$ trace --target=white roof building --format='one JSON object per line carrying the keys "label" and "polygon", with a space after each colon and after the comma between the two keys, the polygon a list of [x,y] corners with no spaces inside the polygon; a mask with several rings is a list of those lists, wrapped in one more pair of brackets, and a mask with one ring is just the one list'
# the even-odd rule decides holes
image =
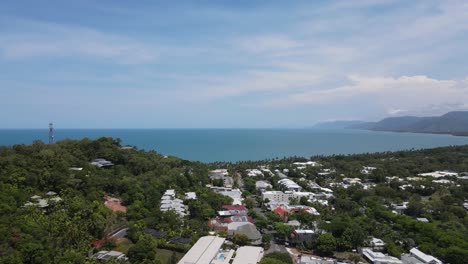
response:
{"label": "white roof building", "polygon": [[370,241],[370,244],[373,250],[375,250],[379,251],[384,249],[386,244],[385,243],[383,240],[373,237],[372,238]]}
{"label": "white roof building", "polygon": [[459,175],[458,173],[450,171],[433,171],[435,172],[423,173],[418,174],[418,176],[427,177],[441,178],[442,177],[453,176],[458,177]]}
{"label": "white roof building", "polygon": [[232,264],[258,264],[263,257],[264,251],[262,247],[244,246],[238,249],[236,253],[236,256],[233,261]]}
{"label": "white roof building", "polygon": [[184,256],[177,264],[210,264],[218,255],[218,253],[225,240],[225,238],[218,237],[214,236],[206,236],[200,238]]}
{"label": "white roof building", "polygon": [[213,170],[209,173],[214,174],[221,174],[225,176],[228,176],[229,174],[227,169],[215,169],[217,170]]}
{"label": "white roof building", "polygon": [[239,190],[241,189],[234,189],[230,191],[220,191],[219,194],[223,194],[222,195],[231,197],[233,200],[232,205],[241,205],[242,203],[242,192]]}
{"label": "white roof building", "polygon": [[186,199],[189,200],[196,200],[197,198],[197,196],[195,192],[187,192],[186,194],[185,192]]}
{"label": "white roof building", "polygon": [[294,193],[290,192],[285,193],[281,191],[266,191],[262,193],[262,198],[263,200],[268,199],[271,201],[275,201],[276,202],[289,204],[289,202],[290,198],[294,198],[295,197]]}
{"label": "white roof building", "polygon": [[248,176],[251,177],[263,177],[263,175],[262,171],[261,171],[257,169],[247,169],[246,171]]}
{"label": "white roof building", "polygon": [[379,252],[374,252],[372,249],[368,248],[362,248],[362,253],[371,263],[376,264],[403,264],[403,262],[399,259],[395,257],[389,256]]}
{"label": "white roof building", "polygon": [[263,181],[256,181],[256,189],[258,190],[263,189],[272,188],[272,185],[270,183]]}
{"label": "white roof building", "polygon": [[299,264],[335,264],[335,261],[332,259],[328,259],[320,258],[316,256],[302,255],[298,261]]}
{"label": "white roof building", "polygon": [[298,185],[298,184],[293,181],[289,179],[282,179],[277,182],[286,189],[290,191],[296,191],[298,192],[302,190],[302,187]]}
{"label": "white roof building", "polygon": [[173,189],[168,189],[164,194],[164,196],[170,196],[174,197],[175,195],[175,190]]}
{"label": "white roof building", "polygon": [[164,194],[161,199],[160,206],[160,211],[165,212],[170,210],[174,210],[177,213],[182,217],[187,215],[185,211],[185,205],[184,205],[182,200],[177,198],[175,198],[175,190],[171,189],[168,189]]}
{"label": "white roof building", "polygon": [[92,258],[100,260],[104,260],[107,261],[111,259],[125,260],[129,259],[121,252],[115,251],[100,251],[98,252],[92,256]]}
{"label": "white roof building", "polygon": [[418,263],[429,264],[442,264],[443,262],[436,258],[430,255],[428,255],[422,252],[416,248],[412,248],[414,249],[411,249],[409,254],[406,254],[402,255],[402,260],[404,264],[414,264]]}
{"label": "white roof building", "polygon": [[320,164],[316,162],[312,161],[309,161],[305,162],[294,162],[293,165],[300,166],[313,166],[311,167],[319,166]]}
{"label": "white roof building", "polygon": [[372,171],[376,169],[376,167],[367,166],[363,166],[362,170],[361,168],[361,173],[366,175],[371,173]]}

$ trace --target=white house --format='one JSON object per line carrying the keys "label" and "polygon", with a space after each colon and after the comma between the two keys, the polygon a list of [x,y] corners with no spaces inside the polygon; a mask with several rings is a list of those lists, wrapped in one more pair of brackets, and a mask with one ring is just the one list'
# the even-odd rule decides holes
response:
{"label": "white house", "polygon": [[436,258],[430,255],[428,255],[422,252],[416,248],[412,248],[414,249],[411,249],[409,254],[403,254],[401,258],[404,264],[414,264],[418,263],[429,264],[442,264],[443,262]]}

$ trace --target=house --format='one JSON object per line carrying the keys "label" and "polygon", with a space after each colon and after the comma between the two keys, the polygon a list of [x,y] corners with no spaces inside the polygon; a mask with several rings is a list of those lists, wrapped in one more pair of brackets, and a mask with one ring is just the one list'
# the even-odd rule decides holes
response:
{"label": "house", "polygon": [[186,200],[196,200],[197,198],[197,196],[195,192],[187,192],[186,194],[185,192]]}
{"label": "house", "polygon": [[362,170],[361,168],[361,173],[365,175],[368,175],[369,174],[377,168],[375,167],[367,166],[363,166]]}
{"label": "house", "polygon": [[434,183],[441,184],[453,184],[454,182],[450,180],[445,179],[441,179],[439,180],[435,180],[431,181]]}
{"label": "house", "polygon": [[374,264],[403,264],[403,262],[399,259],[398,258],[386,255],[380,252],[374,252],[372,249],[368,248],[363,248],[362,251],[363,256],[371,263]]}
{"label": "house", "polygon": [[175,190],[171,189],[168,189],[161,198],[160,205],[160,211],[165,212],[170,210],[174,210],[179,216],[183,217],[187,215],[185,205],[184,205],[182,200],[175,197]]}
{"label": "house", "polygon": [[290,242],[296,244],[313,241],[313,240],[315,237],[315,232],[312,230],[304,230],[298,229],[300,230],[295,230],[291,233],[290,238]]}
{"label": "house", "polygon": [[50,206],[48,205],[53,205],[62,201],[62,198],[58,197],[56,192],[50,191],[45,194],[49,197],[42,198],[41,196],[37,195],[30,197],[30,201],[25,203],[23,207],[29,207],[33,206],[41,208],[46,208]]}
{"label": "house", "polygon": [[235,205],[241,205],[242,203],[242,192],[239,190],[241,189],[234,189],[230,191],[223,191],[217,192],[220,194],[226,196],[231,197],[233,200],[232,204]]}
{"label": "house", "polygon": [[167,241],[170,243],[175,244],[190,244],[191,240],[191,238],[190,237],[186,237],[176,236],[171,238]]}
{"label": "house", "polygon": [[271,184],[264,181],[256,181],[256,190],[259,191],[263,192],[264,191],[269,188],[272,188],[272,185]]}
{"label": "house", "polygon": [[331,259],[319,258],[321,257],[306,255],[301,255],[297,262],[299,264],[334,264],[336,263],[335,260]]}
{"label": "house", "polygon": [[316,215],[320,215],[320,213],[313,207],[306,206],[300,205],[295,205],[291,206],[287,206],[287,210],[290,212],[295,213],[302,212],[306,212],[310,214]]}
{"label": "house", "polygon": [[222,181],[224,187],[232,188],[234,181],[232,177],[228,176],[227,171],[224,173],[225,172],[219,173],[213,173],[213,170],[209,176],[209,177],[212,182],[218,180],[218,181]]}
{"label": "house", "polygon": [[262,177],[264,176],[262,172],[263,171],[261,171],[257,169],[247,169],[246,172],[247,172],[247,176],[250,177]]}
{"label": "house", "polygon": [[90,257],[94,259],[107,261],[113,259],[124,261],[128,260],[128,258],[122,252],[114,251],[100,251]]}
{"label": "house", "polygon": [[417,220],[424,223],[429,223],[429,220],[426,218],[416,218],[416,220]]}
{"label": "house", "polygon": [[110,167],[114,165],[112,162],[101,158],[97,158],[99,159],[95,159],[89,164],[96,166],[100,168],[105,167]]}
{"label": "house", "polygon": [[296,192],[300,192],[302,189],[302,187],[298,185],[298,184],[293,181],[289,179],[282,179],[278,181],[278,184],[282,186],[285,190]]}
{"label": "house", "polygon": [[162,238],[167,236],[167,233],[163,231],[159,231],[154,229],[147,228],[146,230],[145,228],[143,232],[146,234],[148,234],[156,238]]}
{"label": "house", "polygon": [[316,174],[319,176],[327,176],[332,175],[330,174],[337,172],[333,169],[322,169],[321,171]]}
{"label": "house", "polygon": [[391,207],[396,213],[400,214],[403,214],[404,212],[408,207],[409,202],[404,202],[400,204],[393,204],[392,202]]}
{"label": "house", "polygon": [[297,229],[299,229],[301,225],[301,223],[300,222],[296,220],[291,220],[293,221],[289,221],[285,224],[291,226]]}
{"label": "house", "polygon": [[288,211],[286,210],[282,207],[278,207],[273,210],[273,211],[280,216],[283,220],[284,222],[285,220],[286,222],[287,218]]}
{"label": "house", "polygon": [[436,258],[430,255],[428,255],[422,252],[416,248],[412,248],[409,254],[403,254],[401,258],[404,264],[414,264],[418,263],[429,264],[442,264],[443,262]]}
{"label": "house", "polygon": [[385,242],[383,240],[373,237],[372,237],[370,241],[370,245],[373,251],[383,251],[385,248]]}
{"label": "house", "polygon": [[236,252],[236,256],[233,261],[232,264],[256,264],[260,262],[260,261],[263,257],[264,252],[263,248],[259,247],[249,246],[244,246],[239,248]]}
{"label": "house", "polygon": [[233,222],[228,224],[228,234],[229,236],[233,236],[236,234],[242,234],[248,237],[251,244],[254,245],[260,245],[262,242],[262,236],[260,232],[257,229],[255,225],[249,222]]}
{"label": "house", "polygon": [[266,191],[262,193],[262,198],[263,200],[267,199],[271,201],[275,201],[281,203],[289,203],[290,199],[295,197],[293,193],[291,192],[285,192],[287,193],[280,191]]}
{"label": "house", "polygon": [[205,236],[200,238],[184,256],[177,264],[207,264],[211,263],[211,261],[217,257],[220,250],[223,244],[224,244],[225,238],[218,237],[214,236]]}
{"label": "house", "polygon": [[316,162],[312,161],[309,161],[305,162],[294,162],[293,165],[298,166],[309,166],[313,167],[320,166],[320,164]]}
{"label": "house", "polygon": [[229,212],[230,215],[247,215],[248,211],[248,210],[245,206],[241,205],[223,205],[222,208]]}
{"label": "house", "polygon": [[427,177],[441,178],[442,177],[451,177],[449,176],[458,177],[459,175],[459,174],[455,172],[447,170],[443,170],[445,171],[437,171],[426,173],[422,173],[418,174],[418,176]]}

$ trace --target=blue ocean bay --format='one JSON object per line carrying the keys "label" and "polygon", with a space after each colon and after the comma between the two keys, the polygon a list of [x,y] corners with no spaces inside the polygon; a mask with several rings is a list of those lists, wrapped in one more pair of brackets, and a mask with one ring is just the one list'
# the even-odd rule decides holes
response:
{"label": "blue ocean bay", "polygon": [[[124,145],[132,145],[140,149],[153,150],[165,155],[174,155],[185,159],[204,162],[223,161],[257,160],[291,156],[301,156],[308,157],[316,155],[346,154],[429,148],[443,146],[468,144],[468,137],[460,137],[448,135],[405,133],[379,132],[343,129],[332,130],[310,129],[55,129],[55,136],[56,141],[68,138],[74,139],[108,137],[120,138]],[[36,140],[48,141],[48,129],[5,129],[0,131],[0,145],[29,144]]]}

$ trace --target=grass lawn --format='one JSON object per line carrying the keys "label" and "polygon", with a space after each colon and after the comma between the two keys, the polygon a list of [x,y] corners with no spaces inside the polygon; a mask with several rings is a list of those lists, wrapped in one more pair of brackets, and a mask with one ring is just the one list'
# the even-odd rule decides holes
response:
{"label": "grass lawn", "polygon": [[128,249],[134,244],[128,239],[126,238],[122,238],[117,240],[117,246],[116,250],[121,251],[119,252],[127,253]]}
{"label": "grass lawn", "polygon": [[[174,251],[172,251],[164,249],[158,249],[160,248],[156,249],[157,255],[157,259],[159,259],[160,260],[162,264],[169,264],[170,259]],[[183,253],[175,252],[178,259],[179,261],[184,255]]]}

